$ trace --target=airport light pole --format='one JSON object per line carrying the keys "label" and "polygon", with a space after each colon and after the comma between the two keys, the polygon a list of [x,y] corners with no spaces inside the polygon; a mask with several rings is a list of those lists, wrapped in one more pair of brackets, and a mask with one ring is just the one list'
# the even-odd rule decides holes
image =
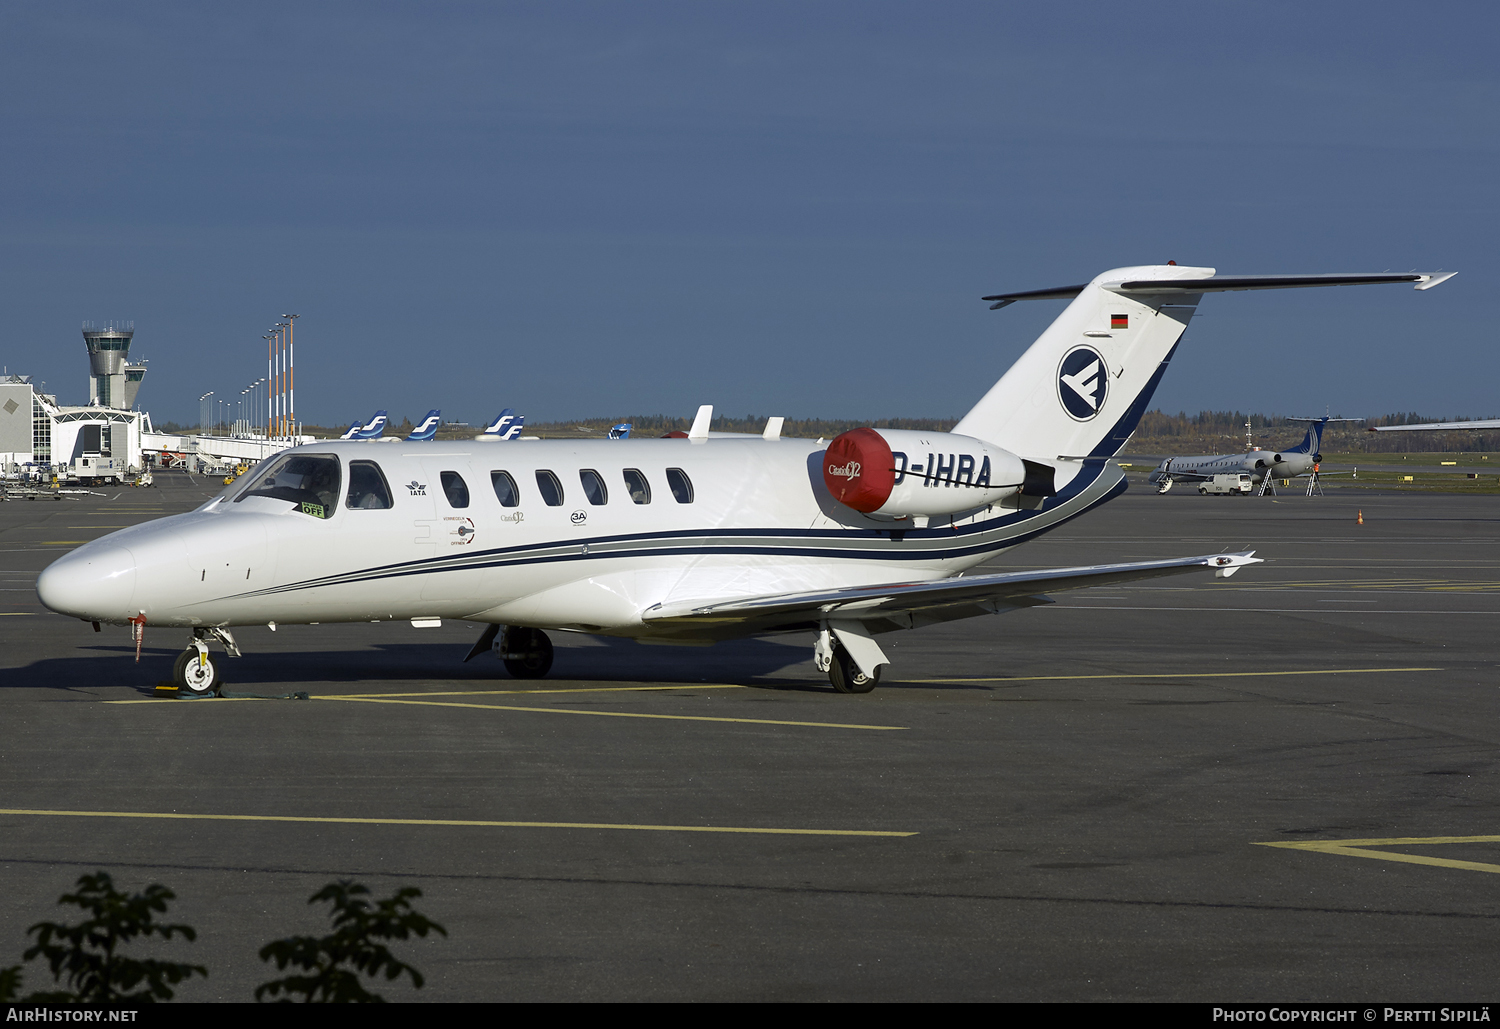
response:
{"label": "airport light pole", "polygon": [[288,336],[288,417],[290,432],[295,433],[296,420],[295,415],[295,380],[294,321],[301,315],[284,313],[282,316],[286,321]]}
{"label": "airport light pole", "polygon": [[208,425],[210,409],[210,404],[208,399],[214,395],[214,391],[209,391],[199,397],[200,407],[200,414],[199,429],[200,433],[208,433],[209,429]]}

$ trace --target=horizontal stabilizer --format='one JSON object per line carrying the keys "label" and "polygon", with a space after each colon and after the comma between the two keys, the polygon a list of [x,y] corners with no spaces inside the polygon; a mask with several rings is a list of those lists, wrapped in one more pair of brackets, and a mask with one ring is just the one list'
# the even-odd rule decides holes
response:
{"label": "horizontal stabilizer", "polygon": [[[1121,295],[1134,296],[1158,296],[1233,291],[1369,284],[1412,283],[1417,290],[1428,290],[1457,274],[1453,272],[1418,273],[1398,273],[1286,275],[1214,276],[1176,279],[1140,279],[1101,284],[1102,288]],[[1021,300],[1058,299],[1075,299],[1088,285],[1087,284],[1001,294],[982,297],[984,301],[993,301],[991,311]]]}

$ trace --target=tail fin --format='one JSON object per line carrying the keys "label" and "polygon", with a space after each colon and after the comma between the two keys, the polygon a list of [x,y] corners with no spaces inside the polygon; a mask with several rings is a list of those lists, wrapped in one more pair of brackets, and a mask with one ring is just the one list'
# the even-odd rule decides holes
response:
{"label": "tail fin", "polygon": [[1325,417],[1311,423],[1310,427],[1301,444],[1284,452],[1311,454],[1319,453],[1321,449],[1321,436],[1330,418]]}
{"label": "tail fin", "polygon": [[952,431],[991,441],[1020,456],[1050,462],[1060,457],[1112,457],[1122,449],[1139,422],[1203,293],[1213,292],[1410,282],[1417,290],[1428,290],[1456,273],[1401,273],[1217,276],[1215,269],[1182,267],[1170,264],[1111,269],[1087,284],[985,297],[997,309],[1020,300],[1073,299],[1067,308]]}
{"label": "tail fin", "polygon": [[434,439],[436,431],[441,422],[440,410],[433,408],[405,439],[408,441],[429,441]]}
{"label": "tail fin", "polygon": [[477,439],[484,440],[511,440],[518,436],[524,424],[525,416],[516,416],[512,408],[505,408],[492,423],[484,427]]}
{"label": "tail fin", "polygon": [[376,439],[380,438],[388,421],[387,412],[379,409],[371,421],[356,431],[352,438],[357,439]]}
{"label": "tail fin", "polygon": [[[1196,292],[1149,292],[1135,288],[1161,282],[1168,290],[1175,279],[1202,280],[1215,270],[1167,265],[1116,269],[1102,274],[1086,285],[1031,292],[1013,299],[1074,298],[1066,309],[952,431],[993,442],[1019,455],[1050,463],[1061,456],[1112,456],[1122,449],[1140,420],[1202,295]],[[986,297],[1004,307],[1011,297]]]}
{"label": "tail fin", "polygon": [[353,439],[361,427],[361,423],[356,420],[349,427],[343,435],[339,437],[342,440],[348,440]]}

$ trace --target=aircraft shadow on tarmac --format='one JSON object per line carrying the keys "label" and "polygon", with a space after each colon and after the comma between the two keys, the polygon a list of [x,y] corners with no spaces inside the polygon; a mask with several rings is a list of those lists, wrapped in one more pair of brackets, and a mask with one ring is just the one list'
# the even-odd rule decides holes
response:
{"label": "aircraft shadow on tarmac", "polygon": [[[630,640],[593,637],[589,646],[557,646],[554,666],[545,680],[523,680],[510,677],[496,656],[482,654],[463,664],[464,648],[451,642],[381,644],[349,650],[247,651],[243,658],[222,660],[226,689],[264,687],[288,691],[311,683],[370,684],[425,682],[472,684],[476,689],[509,684],[519,688],[545,688],[549,682],[563,687],[578,680],[632,683],[725,682],[771,688],[824,690],[830,688],[820,674],[810,670],[805,680],[762,679],[810,659],[810,647],[795,647],[759,639],[733,640],[705,648],[647,647]],[[145,646],[138,665],[131,645],[84,646],[73,656],[43,659],[14,669],[5,676],[5,687],[71,690],[121,686],[148,690],[168,679],[179,649]]]}

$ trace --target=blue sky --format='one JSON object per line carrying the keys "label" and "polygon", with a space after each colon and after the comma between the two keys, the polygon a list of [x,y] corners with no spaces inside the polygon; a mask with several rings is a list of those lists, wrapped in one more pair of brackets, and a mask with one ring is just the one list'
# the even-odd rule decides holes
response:
{"label": "blue sky", "polygon": [[231,395],[265,371],[264,332],[285,311],[298,311],[298,409],[307,422],[343,423],[379,407],[416,419],[430,407],[474,422],[512,405],[535,420],[695,410],[851,418],[961,415],[1058,311],[1053,301],[988,311],[980,294],[1081,282],[1110,267],[1172,259],[1238,273],[1459,269],[1460,276],[1428,294],[1391,286],[1207,297],[1156,399],[1166,410],[1234,408],[1291,414],[1497,414],[1495,327],[1500,7],[1477,3],[662,3],[9,3],[0,12],[0,274],[6,321],[0,363],[43,379],[68,403],[87,399],[81,320],[135,319],[135,354],[152,361],[140,402],[159,419],[196,420],[199,393]]}

